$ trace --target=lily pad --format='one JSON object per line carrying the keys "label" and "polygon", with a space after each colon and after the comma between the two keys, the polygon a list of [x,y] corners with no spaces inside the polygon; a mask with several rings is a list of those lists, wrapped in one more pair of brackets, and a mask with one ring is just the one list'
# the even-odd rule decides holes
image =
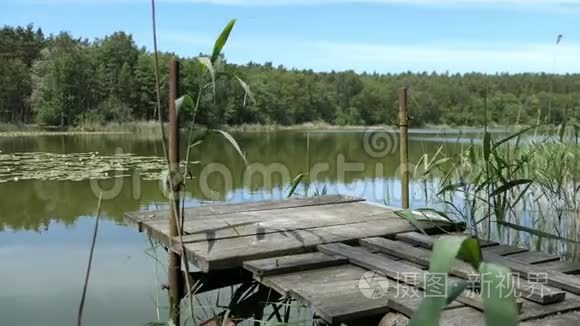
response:
{"label": "lily pad", "polygon": [[152,180],[159,179],[160,172],[166,168],[166,162],[164,158],[155,156],[142,156],[126,153],[107,155],[102,155],[97,152],[75,153],[64,154],[43,152],[23,152],[19,153],[0,154],[0,182],[16,182],[26,180],[48,180],[59,181],[63,180],[78,181],[93,179],[106,179],[126,177],[138,172],[143,179]]}

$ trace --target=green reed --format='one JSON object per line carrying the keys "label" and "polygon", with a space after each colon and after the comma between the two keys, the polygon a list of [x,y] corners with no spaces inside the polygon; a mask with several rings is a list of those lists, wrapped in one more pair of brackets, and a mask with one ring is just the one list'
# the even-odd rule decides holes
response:
{"label": "green reed", "polygon": [[[504,228],[526,233],[535,240],[535,250],[542,250],[542,241],[548,240],[550,244],[578,244],[576,223],[580,215],[578,208],[580,176],[579,162],[580,157],[579,136],[580,124],[572,121],[568,127],[564,124],[555,129],[536,126],[526,128],[499,139],[494,139],[486,128],[480,148],[471,143],[459,155],[446,157],[441,147],[433,156],[424,155],[417,164],[414,175],[423,185],[426,198],[431,197],[427,204],[443,209],[439,214],[447,218],[451,216],[465,222],[471,232],[477,235],[481,233],[489,239],[493,234],[499,239],[514,243],[520,238],[510,240]],[[469,236],[444,236],[434,244],[429,273],[448,273],[456,257],[470,263],[475,271],[492,276],[491,282],[510,282],[509,269],[483,261],[478,240]],[[492,286],[486,290],[482,288],[481,295],[484,305],[484,317],[487,325],[518,325],[518,314],[514,298],[493,292],[498,287]],[[467,288],[464,280],[451,284],[445,284],[449,290],[444,297],[426,297],[412,318],[410,325],[437,325],[444,308]],[[399,215],[407,219],[408,210]],[[534,137],[530,138],[527,134],[534,130]],[[427,292],[438,290],[428,286]],[[501,284],[509,289],[513,284]]]}
{"label": "green reed", "polygon": [[[485,237],[495,236],[503,240],[505,227],[529,233],[536,236],[565,240],[573,240],[562,236],[562,223],[573,222],[578,215],[578,186],[580,182],[578,131],[580,127],[575,123],[562,130],[543,128],[541,134],[534,132],[539,126],[528,127],[505,137],[496,139],[487,131],[483,135],[481,147],[474,144],[465,147],[458,155],[446,156],[441,147],[430,159],[427,155],[422,157],[415,171],[416,180],[423,184],[427,204],[441,209],[451,216],[467,223],[469,231],[477,235],[482,232]],[[548,233],[532,225],[541,223],[550,226]],[[532,221],[531,226],[519,225],[526,219]],[[536,137],[531,137],[530,133],[536,133]]]}

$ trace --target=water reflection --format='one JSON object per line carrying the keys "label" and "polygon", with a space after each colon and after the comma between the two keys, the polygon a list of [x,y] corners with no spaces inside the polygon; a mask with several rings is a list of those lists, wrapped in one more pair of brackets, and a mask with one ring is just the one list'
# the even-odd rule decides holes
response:
{"label": "water reflection", "polygon": [[[158,298],[159,281],[164,275],[156,275],[155,262],[146,253],[151,244],[140,234],[123,224],[123,212],[163,207],[167,200],[158,181],[145,179],[137,170],[122,171],[126,177],[98,180],[67,181],[23,180],[0,183],[0,284],[0,325],[70,325],[74,321],[88,254],[92,215],[96,210],[98,190],[113,194],[103,201],[102,210],[104,217],[97,242],[96,253],[86,309],[86,325],[142,325],[157,318],[157,299],[165,305],[164,297]],[[185,205],[194,206],[210,201],[226,201],[235,202],[285,198],[288,179],[300,173],[308,172],[315,176],[310,189],[326,187],[328,193],[347,194],[394,206],[400,206],[398,136],[394,133],[367,133],[363,131],[331,132],[313,132],[282,131],[263,133],[242,133],[234,135],[247,155],[247,167],[232,147],[219,137],[211,137],[192,152],[193,160],[200,160],[191,173],[198,178],[188,182]],[[1,154],[22,152],[78,153],[97,152],[101,155],[112,155],[119,152],[152,157],[162,157],[161,143],[154,137],[119,134],[103,135],[20,137],[0,138]],[[417,162],[424,153],[433,155],[441,145],[446,156],[454,155],[474,142],[477,147],[479,135],[431,132],[412,132],[409,147],[410,162]],[[577,246],[566,246],[553,241],[541,241],[517,232],[510,231],[501,234],[504,241],[534,249],[567,254],[571,257],[578,257]],[[435,189],[416,182],[411,185],[412,206],[424,207]],[[517,222],[530,227],[536,226],[537,211],[525,210],[519,216]],[[563,223],[561,230],[563,234],[577,232],[574,224]],[[271,168],[275,173],[258,173]],[[248,173],[250,167],[257,168],[255,173]],[[211,165],[221,167],[212,170]]]}
{"label": "water reflection", "polygon": [[[0,325],[42,325],[53,326],[72,325],[76,323],[76,317],[88,254],[88,246],[94,222],[93,218],[79,217],[73,225],[53,221],[48,232],[21,231],[0,233],[0,260],[2,264],[0,271]],[[85,325],[141,325],[156,319],[155,310],[156,280],[152,262],[143,252],[145,243],[142,235],[110,221],[104,220],[98,237],[85,311]]]}
{"label": "water reflection", "polygon": [[[188,205],[195,205],[198,201],[217,200],[240,201],[282,197],[289,178],[316,166],[320,168],[315,180],[321,185],[328,185],[329,191],[348,193],[360,196],[373,195],[366,198],[376,201],[389,197],[385,192],[385,182],[395,183],[398,175],[398,151],[396,134],[388,134],[386,147],[377,152],[370,152],[363,133],[328,133],[275,132],[271,133],[248,133],[235,135],[246,154],[250,172],[234,150],[219,137],[211,137],[192,152],[193,158],[202,162],[193,168],[192,175],[204,177],[190,181],[187,189]],[[48,228],[52,220],[70,225],[80,216],[93,213],[97,202],[97,189],[108,191],[114,189],[113,195],[103,203],[103,211],[114,220],[120,223],[124,212],[137,210],[163,204],[166,200],[159,182],[144,180],[138,171],[131,170],[121,173],[128,176],[120,180],[70,181],[19,180],[0,184],[0,198],[3,198],[0,213],[0,229],[39,230]],[[121,151],[146,156],[160,156],[162,152],[160,142],[148,137],[136,137],[132,135],[67,135],[34,137],[0,138],[2,153],[29,152],[79,153],[92,152],[108,155]],[[439,144],[411,140],[410,162],[417,161],[423,153],[436,151]],[[260,170],[281,167],[284,173],[270,173],[262,174]],[[446,144],[446,150],[452,153],[460,149],[461,145]],[[207,168],[211,164],[221,167],[216,171]],[[223,169],[227,174],[219,173]]]}

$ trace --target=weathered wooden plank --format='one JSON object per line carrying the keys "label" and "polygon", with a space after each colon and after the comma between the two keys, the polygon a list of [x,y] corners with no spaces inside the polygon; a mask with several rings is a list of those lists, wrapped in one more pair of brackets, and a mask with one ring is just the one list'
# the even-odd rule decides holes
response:
{"label": "weathered wooden plank", "polygon": [[[432,236],[421,233],[414,231],[410,232],[402,233],[396,235],[395,239],[403,241],[413,245],[418,246],[429,249],[433,246],[434,241],[442,235],[434,235]],[[499,245],[498,242],[479,239],[480,246],[483,248],[495,246]]]}
{"label": "weathered wooden plank", "polygon": [[[400,287],[405,287],[393,281],[381,284],[383,292],[375,298],[371,298],[364,295],[360,287],[361,278],[368,270],[352,265],[340,265],[342,266],[331,267],[301,272],[264,277],[262,283],[275,289],[281,294],[291,296],[303,303],[311,306],[314,311],[329,323],[333,324],[375,315],[387,312],[390,308],[411,315],[418,307],[423,296],[423,292],[417,288],[414,296],[404,296],[407,290]],[[449,308],[460,307],[461,303],[453,303]]]}
{"label": "weathered wooden plank", "polygon": [[[498,263],[509,268],[521,277],[537,281],[542,282],[542,278],[546,277],[546,285],[565,290],[576,294],[580,294],[580,278],[557,271],[547,269],[541,265],[533,265],[521,263],[514,259],[511,259],[510,256],[502,256],[487,252],[484,251],[484,259],[493,262]],[[432,245],[432,240],[425,239],[425,241],[421,241],[424,246],[429,246],[430,242]]]}
{"label": "weathered wooden plank", "polygon": [[[364,296],[356,284],[360,282],[356,280],[347,285],[331,284],[335,288],[341,290],[331,292],[325,291],[316,287],[312,287],[305,291],[303,290],[299,291],[292,289],[290,292],[293,297],[299,298],[300,301],[309,302],[314,311],[324,319],[331,324],[347,323],[356,325],[359,319],[366,317],[385,314],[387,312],[393,310],[408,316],[412,316],[419,307],[425,292],[415,288],[411,290],[407,289],[408,285],[404,285],[394,282],[390,282],[388,287],[384,291],[384,296],[379,299],[371,299]],[[464,306],[462,303],[454,302],[449,305],[446,309],[451,309]],[[407,297],[399,294],[412,290],[415,295]]]}
{"label": "weathered wooden plank", "polygon": [[[559,321],[558,317],[571,311],[579,309],[579,301],[575,298],[548,305],[542,305],[529,301],[525,300],[519,316],[521,321],[525,321],[519,325],[533,326],[546,325],[553,325],[549,323],[550,320]],[[484,316],[482,312],[470,307],[464,307],[462,308],[445,311],[442,314],[439,324],[441,326],[485,325]],[[564,323],[564,321],[570,321],[570,319],[564,318],[561,323],[555,323],[554,325],[570,326],[578,324],[578,320],[571,323]],[[547,316],[553,316],[547,318]]]}
{"label": "weathered wooden plank", "polygon": [[573,275],[580,274],[580,264],[578,263],[565,260],[560,260],[558,261],[543,263],[538,264],[538,266],[542,268],[547,270],[551,270]]}
{"label": "weathered wooden plank", "polygon": [[532,320],[521,323],[520,326],[567,326],[578,325],[580,318],[580,311],[575,311],[566,313],[559,314],[545,318]]}
{"label": "weathered wooden plank", "polygon": [[[493,240],[489,240],[480,238],[478,238],[481,249],[482,248],[494,246],[496,246],[500,244],[499,242]],[[431,237],[438,238],[442,236],[444,236],[447,234],[435,234]],[[451,233],[448,235],[465,235],[465,233]]]}
{"label": "weathered wooden plank", "polygon": [[329,285],[332,283],[336,284],[354,280],[358,282],[366,270],[349,264],[335,266],[299,272],[267,276],[265,276],[261,279],[261,283],[273,289],[277,292],[284,296],[290,296],[290,289],[298,289],[311,287],[316,284],[322,287],[326,286],[325,290],[332,291],[334,287]]}
{"label": "weathered wooden plank", "polygon": [[481,326],[485,325],[484,314],[480,311],[471,307],[464,307],[456,309],[444,311],[443,312],[439,321],[439,326],[463,326],[467,325],[472,326]]}
{"label": "weathered wooden plank", "polygon": [[[527,300],[522,300],[523,305],[521,306],[520,320],[524,321],[532,319],[537,320],[545,320],[537,318],[542,318],[580,309],[580,301],[578,296],[568,292],[565,292],[566,300],[550,304],[544,305]],[[479,311],[471,307],[462,308],[447,312],[443,312],[442,316],[439,325],[484,325],[483,314]]]}
{"label": "weathered wooden plank", "polygon": [[[401,241],[394,241],[383,238],[369,238],[360,240],[360,244],[374,250],[378,250],[397,257],[425,266],[429,266],[431,255],[431,251],[425,249],[420,247],[414,247]],[[541,304],[549,304],[565,300],[565,292],[548,286],[543,286],[543,291],[538,291],[534,286],[534,284],[525,280],[518,279],[514,277],[514,286],[516,290],[516,294],[525,298]],[[448,274],[457,276],[461,278],[476,281],[478,274],[470,265],[457,259]]]}
{"label": "weathered wooden plank", "polygon": [[[326,195],[307,198],[299,198],[299,197],[283,200],[271,201],[273,200],[264,201],[237,203],[228,203],[210,204],[198,207],[188,208],[184,210],[184,219],[206,219],[218,215],[229,214],[237,212],[245,212],[297,207],[323,205],[338,203],[342,203],[364,201],[363,199],[342,195]],[[129,212],[125,214],[125,220],[129,223],[136,224],[140,227],[141,223],[149,221],[163,220],[167,220],[169,215],[169,210],[152,210],[148,211]]]}
{"label": "weathered wooden plank", "polygon": [[[277,209],[264,211],[235,213],[220,216],[210,219],[201,221],[197,220],[189,220],[184,223],[185,234],[183,238],[184,243],[203,241],[212,241],[229,238],[252,235],[312,228],[378,220],[389,218],[399,218],[388,208],[357,202],[352,203],[330,204],[324,205],[300,207],[289,209]],[[166,245],[170,242],[168,236],[169,224],[165,221],[146,222],[142,223],[142,227],[150,236]]]}
{"label": "weathered wooden plank", "polygon": [[555,261],[559,261],[560,257],[556,255],[545,254],[540,252],[527,251],[529,252],[516,253],[508,256],[512,259],[516,260],[522,263],[531,264],[536,264]]}
{"label": "weathered wooden plank", "polygon": [[[542,265],[531,265],[522,263],[510,258],[510,256],[502,256],[487,252],[484,249],[484,258],[487,260],[498,263],[510,268],[514,272],[518,273],[519,276],[527,279],[532,278],[537,278],[547,274],[547,285],[565,290],[576,294],[580,294],[580,278],[569,275],[556,271],[547,269]],[[420,239],[421,244],[426,247],[432,245],[432,240],[428,240],[429,237],[419,234],[419,236],[415,236],[414,240]]]}
{"label": "weathered wooden plank", "polygon": [[[350,263],[367,269],[374,270],[384,273],[387,277],[392,278],[400,282],[408,284],[421,289],[425,289],[425,271],[406,264],[373,254],[364,249],[350,246],[345,244],[337,243],[316,246],[318,250],[328,254],[341,255],[347,257]],[[473,295],[469,290],[458,296],[456,300],[462,303],[483,311],[483,304],[479,295]],[[454,280],[449,280],[449,286],[453,286]]]}
{"label": "weathered wooden plank", "polygon": [[[549,316],[558,316],[563,313],[579,309],[579,301],[575,298],[548,305],[542,305],[529,301],[525,300],[519,316],[521,321],[532,320],[519,325],[551,325],[543,322],[555,317],[543,318]],[[459,326],[468,325],[485,325],[483,318],[483,313],[471,307],[466,307],[457,309],[449,311],[444,311],[442,314],[439,325],[444,326],[455,325]],[[555,324],[558,325],[564,325],[568,326],[575,325],[579,322],[577,320],[575,323],[563,324]]]}
{"label": "weathered wooden plank", "polygon": [[543,305],[530,301],[524,300],[524,305],[522,308],[522,312],[520,315],[520,320],[525,320],[541,318],[552,315],[580,309],[580,301],[578,296],[573,294],[574,293],[566,292],[566,300],[560,302],[547,305]]}
{"label": "weathered wooden plank", "polygon": [[364,248],[366,249],[370,252],[374,253],[377,255],[396,261],[398,261],[404,264],[412,266],[416,268],[424,270],[428,269],[429,268],[424,266],[408,260],[404,260],[398,257],[386,254],[382,252],[373,250],[370,248]]}
{"label": "weathered wooden plank", "polygon": [[[210,241],[203,241],[184,244],[186,254],[189,260],[203,271],[207,272],[211,270],[233,268],[241,265],[243,261],[286,255],[302,253],[313,251],[316,245],[325,243],[351,241],[361,238],[388,235],[415,230],[414,226],[405,219],[397,218],[335,226],[323,227],[304,230],[299,230],[284,232],[268,233],[261,236],[247,236]],[[421,227],[428,229],[433,228],[434,223],[429,221],[421,221]],[[447,223],[439,222],[441,227],[450,227]],[[180,247],[176,245],[172,249],[180,253]]]}
{"label": "weathered wooden plank", "polygon": [[[359,241],[361,245],[370,249],[382,252],[389,255],[418,264],[424,267],[429,265],[432,252],[421,247],[414,247],[411,245],[402,241],[395,241],[379,237],[375,237],[373,238],[366,238]],[[450,272],[451,274],[463,278],[467,278],[477,272],[467,263],[457,260]]]}
{"label": "weathered wooden plank", "polygon": [[415,246],[423,247],[429,249],[432,247],[434,242],[436,238],[417,232],[413,231],[411,232],[400,233],[395,235],[395,239],[399,240],[404,241]]}
{"label": "weathered wooden plank", "polygon": [[409,265],[415,268],[422,269],[427,269],[423,266],[407,260],[402,260],[401,258],[387,254],[383,252],[366,247],[359,247],[357,248],[363,249],[369,252],[388,259],[396,261],[399,261],[404,264]]}
{"label": "weathered wooden plank", "polygon": [[528,279],[537,279],[541,282],[545,281],[549,285],[577,294],[580,294],[580,278],[574,276],[551,270],[547,270],[539,265],[534,265],[524,264],[510,258],[510,256],[501,256],[493,254],[484,253],[484,259],[501,264],[509,268],[514,272],[518,273],[520,277]]}
{"label": "weathered wooden plank", "polygon": [[529,251],[528,250],[528,249],[512,246],[506,245],[499,245],[495,246],[483,248],[482,247],[482,252],[484,253],[488,253],[502,256],[520,253]]}
{"label": "weathered wooden plank", "polygon": [[243,267],[255,274],[255,276],[259,277],[275,275],[321,268],[339,265],[348,263],[348,259],[339,256],[329,255],[317,252],[303,254],[278,257],[247,261],[243,262]]}
{"label": "weathered wooden plank", "polygon": [[[365,203],[355,202],[351,203],[331,204],[320,206],[311,206],[288,209],[278,209],[265,211],[237,213],[202,221],[188,221],[184,223],[183,229],[186,234],[183,238],[184,243],[212,240],[284,231],[305,229],[387,219],[397,217],[393,211],[386,208],[369,205]],[[160,230],[164,233],[168,231],[168,223],[164,222],[144,223],[143,227]]]}
{"label": "weathered wooden plank", "polygon": [[[359,279],[341,283],[328,283],[323,285],[308,283],[304,286],[300,288],[291,288],[290,295],[302,302],[309,305],[314,312],[329,323],[335,325],[355,319],[382,314],[386,313],[389,309],[386,298],[381,300],[367,298],[363,295],[358,287]],[[333,290],[328,290],[330,286]]]}
{"label": "weathered wooden plank", "polygon": [[374,250],[370,248],[366,248],[370,251],[377,254],[390,259],[396,261],[402,260],[400,258],[395,256],[391,255],[378,251]]}
{"label": "weathered wooden plank", "polygon": [[[545,254],[538,252],[530,252],[523,248],[501,245],[496,245],[483,247],[485,245],[490,243],[483,243],[482,248],[483,253],[487,253],[499,255],[508,255],[510,259],[514,259],[522,263],[536,264],[550,270],[573,273],[572,272],[576,271],[580,272],[580,264],[570,263],[570,265],[558,262],[559,258],[558,256]],[[433,243],[435,236],[429,236],[416,232],[410,232],[406,233],[398,234],[394,237],[408,243],[428,249],[432,248]]]}
{"label": "weathered wooden plank", "polygon": [[[538,325],[552,325],[547,322],[553,320],[558,321],[557,316],[576,310],[580,309],[580,302],[577,296],[567,292],[567,300],[549,305],[543,305],[526,300],[523,300],[523,304],[519,317],[521,321],[525,321],[519,325],[537,326]],[[483,313],[471,307],[465,307],[443,312],[439,324],[441,326],[448,326],[455,325],[459,326],[468,325],[472,326],[479,325],[485,325]],[[572,323],[563,323],[563,321],[568,319],[563,319],[561,324],[556,323],[555,325],[569,326],[578,324],[578,320]],[[552,317],[544,318],[548,316],[554,316]]]}

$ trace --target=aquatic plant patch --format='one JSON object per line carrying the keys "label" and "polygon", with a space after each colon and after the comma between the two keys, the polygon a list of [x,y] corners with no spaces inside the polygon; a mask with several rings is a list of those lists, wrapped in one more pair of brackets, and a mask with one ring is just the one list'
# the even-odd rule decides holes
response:
{"label": "aquatic plant patch", "polygon": [[93,179],[104,179],[125,177],[138,172],[143,180],[157,180],[162,170],[166,169],[166,163],[164,157],[148,156],[140,156],[124,153],[109,155],[103,155],[96,152],[62,154],[42,152],[28,152],[4,154],[0,152],[0,183],[9,182],[16,182],[22,180],[30,180],[79,181]]}

